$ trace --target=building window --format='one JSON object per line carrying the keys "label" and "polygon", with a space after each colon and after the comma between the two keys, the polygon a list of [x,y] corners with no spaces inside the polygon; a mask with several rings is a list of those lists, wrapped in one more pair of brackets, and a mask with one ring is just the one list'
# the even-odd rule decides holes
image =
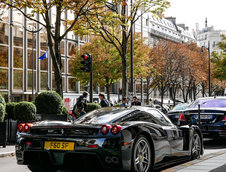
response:
{"label": "building window", "polygon": [[14,80],[13,84],[14,82],[14,87],[12,87],[16,90],[21,90],[22,92],[23,84],[23,70],[14,70],[13,77],[14,75]]}
{"label": "building window", "polygon": [[8,67],[8,47],[6,46],[1,46],[0,44],[0,51],[1,49],[0,54],[0,67]]}
{"label": "building window", "polygon": [[[74,78],[68,78],[68,91],[73,91],[77,92],[78,90],[76,86],[76,79]],[[81,88],[84,88],[82,86],[81,84]],[[80,90],[85,91],[83,89]]]}
{"label": "building window", "polygon": [[18,48],[14,47],[14,56],[13,54],[14,61],[13,59],[14,64],[14,68],[23,68],[23,48]]}
{"label": "building window", "polygon": [[6,89],[4,90],[8,89],[8,70],[6,69],[0,69],[0,89],[2,90]]}
{"label": "building window", "polygon": [[48,87],[48,82],[47,84],[48,79],[47,81],[48,75],[47,77],[48,73],[46,72],[41,72],[40,75],[40,83],[41,81],[40,86],[41,88],[39,89],[43,90],[47,90],[50,89],[46,87]]}
{"label": "building window", "polygon": [[[32,71],[28,71],[28,76],[27,74],[28,78],[28,84],[27,82],[28,86],[28,90],[32,90]],[[36,90],[36,72],[35,70],[33,75],[34,79],[34,90]]]}
{"label": "building window", "polygon": [[146,26],[149,26],[149,19],[146,19]]}

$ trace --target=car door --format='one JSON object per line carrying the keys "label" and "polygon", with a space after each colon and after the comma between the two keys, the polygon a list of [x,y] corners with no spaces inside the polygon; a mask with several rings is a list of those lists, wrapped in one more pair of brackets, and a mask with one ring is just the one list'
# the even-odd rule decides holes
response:
{"label": "car door", "polygon": [[158,120],[159,124],[162,126],[163,130],[165,130],[167,134],[167,138],[171,149],[171,154],[174,155],[179,155],[183,150],[183,135],[182,130],[178,129],[178,127],[173,124],[172,123],[166,116],[159,111],[154,109],[151,109],[147,111]]}

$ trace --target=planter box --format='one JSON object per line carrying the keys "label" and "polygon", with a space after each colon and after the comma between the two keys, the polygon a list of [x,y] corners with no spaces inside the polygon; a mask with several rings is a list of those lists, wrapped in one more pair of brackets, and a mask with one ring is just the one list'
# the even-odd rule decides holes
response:
{"label": "planter box", "polygon": [[6,122],[0,122],[0,146],[6,147]]}

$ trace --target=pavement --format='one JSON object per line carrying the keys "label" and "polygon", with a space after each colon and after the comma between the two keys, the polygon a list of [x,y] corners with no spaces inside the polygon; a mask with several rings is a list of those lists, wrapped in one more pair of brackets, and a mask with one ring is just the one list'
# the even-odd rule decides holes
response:
{"label": "pavement", "polygon": [[15,154],[15,145],[7,145],[4,149],[1,145],[0,148],[0,158],[8,156],[14,156]]}
{"label": "pavement", "polygon": [[[226,170],[226,149],[219,149],[217,150],[207,150],[205,154],[199,159],[191,161],[189,161],[185,163],[162,170],[160,171],[163,172],[225,172]],[[7,157],[13,157],[15,154],[15,146],[13,145],[7,145],[6,148],[4,148],[0,146],[0,158]],[[1,162],[1,158],[0,160]]]}

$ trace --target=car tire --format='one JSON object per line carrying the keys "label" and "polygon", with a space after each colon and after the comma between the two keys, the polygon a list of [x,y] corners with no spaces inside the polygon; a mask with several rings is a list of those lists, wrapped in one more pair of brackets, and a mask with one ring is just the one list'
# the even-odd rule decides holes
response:
{"label": "car tire", "polygon": [[135,172],[147,172],[151,171],[152,167],[152,150],[149,142],[145,136],[143,135],[139,135],[135,140],[133,145],[132,156],[131,161],[132,159],[132,171]]}
{"label": "car tire", "polygon": [[201,154],[202,145],[201,144],[201,139],[200,135],[196,132],[195,132],[192,138],[191,154],[191,158],[192,160],[197,159],[199,159]]}
{"label": "car tire", "polygon": [[28,165],[30,166],[26,166],[28,167],[30,171],[35,172],[56,172],[57,170],[51,168],[39,166]]}

